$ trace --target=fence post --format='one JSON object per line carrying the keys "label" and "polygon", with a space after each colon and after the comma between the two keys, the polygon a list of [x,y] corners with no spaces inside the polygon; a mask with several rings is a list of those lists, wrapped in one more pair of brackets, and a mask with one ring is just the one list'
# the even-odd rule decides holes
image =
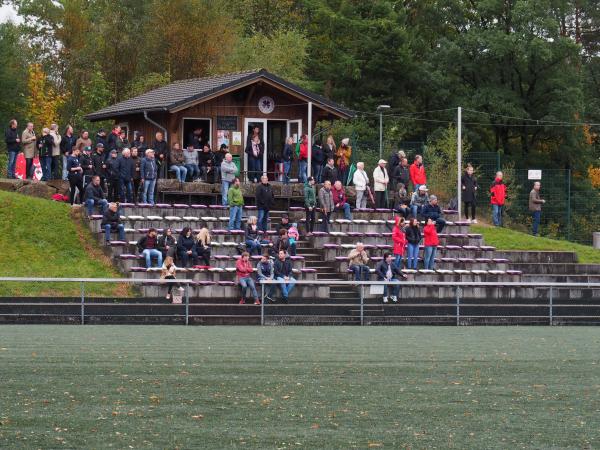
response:
{"label": "fence post", "polygon": [[360,287],[360,323],[362,327],[364,324],[364,284],[361,284]]}
{"label": "fence post", "polygon": [[554,287],[550,286],[549,295],[549,325],[552,326],[553,324],[553,288]]}
{"label": "fence post", "polygon": [[567,240],[570,241],[571,237],[571,169],[567,169]]}
{"label": "fence post", "polygon": [[265,291],[265,284],[261,282],[261,326],[264,325],[264,309]]}
{"label": "fence post", "polygon": [[85,323],[85,286],[84,282],[81,282],[81,286],[80,290],[81,294],[81,324],[84,325]]}
{"label": "fence post", "polygon": [[460,324],[460,287],[456,286],[455,290],[456,302],[456,325],[459,326]]}
{"label": "fence post", "polygon": [[185,325],[188,325],[189,323],[189,283],[186,283],[185,292],[185,298],[186,296],[185,303]]}

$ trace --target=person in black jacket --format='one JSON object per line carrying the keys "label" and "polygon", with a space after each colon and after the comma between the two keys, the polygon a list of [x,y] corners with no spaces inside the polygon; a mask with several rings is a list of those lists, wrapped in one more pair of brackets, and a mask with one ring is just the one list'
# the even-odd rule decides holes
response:
{"label": "person in black jacket", "polygon": [[407,158],[402,158],[399,164],[390,172],[392,175],[392,190],[396,190],[399,184],[402,183],[406,189],[409,185],[410,179],[410,170]]}
{"label": "person in black jacket", "polygon": [[95,141],[96,146],[101,143],[105,148],[107,146],[106,137],[106,133],[104,129],[99,129],[96,135],[96,143]]}
{"label": "person in black jacket", "polygon": [[71,205],[74,205],[76,192],[76,188],[79,193],[79,197],[80,203],[82,199],[84,191],[83,188],[83,170],[81,167],[79,159],[80,155],[80,152],[78,148],[74,148],[71,153],[71,154],[67,159],[67,167],[68,179],[70,186],[70,201]]}
{"label": "person in black jacket", "polygon": [[215,182],[215,158],[214,154],[211,149],[208,143],[204,145],[202,151],[198,155],[198,164],[200,168],[200,172],[205,182],[210,183]]}
{"label": "person in black jacket", "polygon": [[155,140],[152,147],[154,151],[155,155],[155,159],[157,166],[157,174],[158,178],[166,178],[166,170],[168,165],[169,157],[169,150],[166,142],[161,132],[157,132],[155,135]]}
{"label": "person in black jacket", "polygon": [[260,230],[257,225],[257,216],[250,216],[248,218],[245,230],[245,242],[247,250],[251,255],[260,255],[261,249],[261,241],[259,233]]}
{"label": "person in black jacket", "polygon": [[293,144],[293,137],[288,137],[282,151],[283,175],[283,183],[288,185],[290,180],[289,176],[292,164],[294,151],[292,148]]}
{"label": "person in black jacket", "polygon": [[84,200],[87,210],[88,216],[91,216],[93,213],[94,206],[99,207],[102,214],[105,212],[108,205],[104,192],[100,184],[100,179],[97,175],[93,175],[89,184],[85,188]]}
{"label": "person in black jacket", "polygon": [[54,144],[54,138],[49,134],[50,132],[49,128],[43,128],[42,135],[36,142],[38,148],[38,152],[42,170],[42,176],[41,181],[49,181],[52,177],[52,152]]}
{"label": "person in black jacket", "polygon": [[17,130],[18,125],[16,120],[12,119],[9,123],[8,127],[5,131],[5,141],[7,149],[8,155],[7,177],[10,179],[15,179],[15,169],[17,157],[20,150],[20,142],[19,134]]}
{"label": "person in black jacket", "polygon": [[314,176],[318,184],[322,182],[323,171],[326,160],[325,159],[325,153],[322,146],[320,141],[316,141],[312,148],[311,163],[314,170]]}
{"label": "person in black jacket", "polygon": [[83,148],[83,153],[81,156],[80,161],[83,171],[83,183],[86,187],[88,183],[89,184],[94,173],[93,163],[91,154],[92,148],[88,146]]}
{"label": "person in black jacket", "polygon": [[462,199],[464,206],[465,217],[468,222],[469,220],[469,206],[471,209],[471,219],[473,223],[478,223],[475,217],[476,211],[476,193],[478,189],[477,181],[473,174],[474,173],[474,169],[472,165],[468,163],[465,173],[461,178],[462,190]]}
{"label": "person in black jacket", "polygon": [[137,148],[139,153],[139,155],[145,155],[145,153],[148,148],[148,146],[143,135],[139,134],[138,134],[136,139],[133,144],[133,146]]}
{"label": "person in black jacket", "polygon": [[283,228],[279,230],[279,236],[273,245],[272,254],[277,255],[279,251],[284,251],[292,256],[296,256],[296,243],[291,241],[289,237],[286,229]]}
{"label": "person in black jacket", "polygon": [[268,227],[269,213],[275,202],[274,194],[271,186],[268,181],[268,177],[266,175],[262,175],[260,184],[256,188],[255,194],[256,196],[256,204],[258,212],[258,226],[261,231],[266,232]]}
{"label": "person in black jacket", "polygon": [[416,270],[418,261],[419,245],[421,241],[422,237],[419,227],[419,223],[417,219],[412,216],[409,221],[409,225],[405,228],[405,233],[408,244],[408,251],[407,268]]}
{"label": "person in black jacket", "polygon": [[108,201],[118,201],[119,197],[119,171],[117,155],[117,150],[111,150],[110,154],[110,158],[106,162],[106,169],[108,184]]}
{"label": "person in black jacket", "polygon": [[61,139],[60,146],[61,151],[62,155],[63,171],[63,180],[67,180],[68,176],[67,167],[67,159],[70,155],[72,150],[76,144],[77,138],[74,134],[73,127],[68,124]]}
{"label": "person in black jacket", "polygon": [[338,180],[338,171],[334,164],[334,158],[329,158],[323,170],[322,177],[322,182],[329,181],[333,184]]}
{"label": "person in black jacket", "polygon": [[106,142],[106,146],[108,154],[113,150],[118,150],[118,146],[117,143],[120,138],[121,128],[119,125],[114,125],[110,135],[107,137]]}
{"label": "person in black jacket", "polygon": [[106,192],[106,180],[107,176],[106,163],[106,158],[104,154],[104,146],[102,143],[98,143],[95,150],[92,154],[91,157],[93,168],[93,174],[99,176],[102,189]]}
{"label": "person in black jacket", "polygon": [[192,231],[190,227],[185,227],[182,231],[177,243],[177,256],[181,263],[181,267],[189,267],[190,263],[195,266],[198,265],[198,255],[196,249],[196,241],[192,235]]}
{"label": "person in black jacket", "polygon": [[279,283],[282,295],[282,302],[287,303],[290,295],[295,286],[296,280],[292,277],[293,272],[292,263],[284,250],[280,250],[274,265],[274,274],[275,278]]}
{"label": "person in black jacket", "polygon": [[161,252],[163,256],[163,261],[168,256],[175,257],[177,250],[177,241],[173,235],[171,228],[165,228],[162,235],[158,239],[158,248]]}
{"label": "person in black jacket", "polygon": [[[405,279],[406,277],[393,262],[394,258],[392,254],[388,252],[385,252],[382,260],[376,266],[375,271],[378,281],[396,282],[400,279]],[[391,290],[391,301],[397,303],[400,286],[396,285],[384,285],[383,303],[388,303],[388,295]]]}
{"label": "person in black jacket", "polygon": [[121,201],[131,203],[133,202],[133,179],[135,175],[135,164],[131,157],[130,149],[124,148],[121,155],[117,160],[117,163],[119,179],[119,194]]}
{"label": "person in black jacket", "polygon": [[110,203],[107,209],[104,213],[101,225],[105,232],[105,241],[106,245],[109,245],[111,240],[111,231],[118,231],[119,235],[119,240],[124,241],[126,240],[125,236],[124,225],[121,223],[120,214],[118,210],[118,205],[115,203]]}
{"label": "person in black jacket", "polygon": [[150,228],[147,234],[138,240],[137,245],[139,251],[145,259],[146,264],[146,268],[149,269],[152,267],[152,258],[157,258],[157,266],[162,267],[163,260],[161,251],[158,248],[158,243],[157,232],[155,228]]}

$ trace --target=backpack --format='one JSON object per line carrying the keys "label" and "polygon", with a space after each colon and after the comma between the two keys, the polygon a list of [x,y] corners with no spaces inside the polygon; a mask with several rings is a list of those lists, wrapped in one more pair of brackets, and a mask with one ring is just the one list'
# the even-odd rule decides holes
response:
{"label": "backpack", "polygon": [[448,209],[451,210],[458,210],[458,204],[457,197],[452,197],[454,198],[451,198],[448,204]]}

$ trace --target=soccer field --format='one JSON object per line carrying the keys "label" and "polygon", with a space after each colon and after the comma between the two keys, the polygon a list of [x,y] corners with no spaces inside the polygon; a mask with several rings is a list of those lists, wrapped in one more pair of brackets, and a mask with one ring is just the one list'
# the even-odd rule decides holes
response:
{"label": "soccer field", "polygon": [[468,327],[202,327],[156,326],[1,326],[0,331],[0,448],[18,448],[303,448],[598,448],[600,444],[600,329],[577,327]]}

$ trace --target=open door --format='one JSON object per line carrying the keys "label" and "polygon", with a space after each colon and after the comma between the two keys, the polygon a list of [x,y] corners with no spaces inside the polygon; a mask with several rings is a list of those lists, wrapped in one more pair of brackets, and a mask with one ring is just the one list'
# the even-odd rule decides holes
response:
{"label": "open door", "polygon": [[[294,153],[295,151],[295,146],[298,142],[301,137],[302,133],[302,122],[301,118],[296,120],[287,120],[287,137],[292,137],[294,144]],[[298,179],[298,166],[297,159],[294,155],[294,162],[292,165],[290,172],[290,178],[294,179]]]}
{"label": "open door", "polygon": [[245,174],[244,179],[247,183],[249,181],[248,174],[248,156],[245,150],[248,144],[249,137],[252,136],[254,128],[258,128],[262,143],[264,144],[264,149],[262,167],[263,172],[266,171],[267,165],[267,119],[260,119],[246,118],[244,121],[244,139],[243,143],[244,159],[244,172]]}

